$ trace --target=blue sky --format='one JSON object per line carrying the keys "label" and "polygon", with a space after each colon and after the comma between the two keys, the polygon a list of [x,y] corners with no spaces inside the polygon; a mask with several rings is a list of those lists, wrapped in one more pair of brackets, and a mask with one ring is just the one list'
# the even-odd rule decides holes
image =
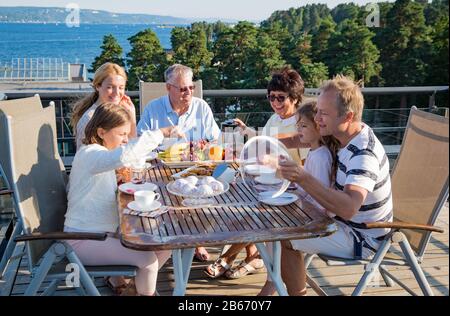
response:
{"label": "blue sky", "polygon": [[[315,3],[326,3],[330,9],[340,3],[352,2],[350,1],[340,0],[319,1],[315,0],[238,0],[95,0],[77,0],[73,1],[67,0],[42,0],[38,1],[20,0],[2,0],[0,6],[41,6],[64,7],[70,3],[77,3],[81,9],[90,9],[103,10],[121,13],[140,13],[162,15],[167,15],[179,17],[206,18],[225,18],[241,20],[263,20],[269,17],[272,12],[276,10],[285,10],[291,7],[299,7],[306,4]],[[355,0],[351,1],[360,5],[366,4],[372,2],[381,2],[378,0]]]}

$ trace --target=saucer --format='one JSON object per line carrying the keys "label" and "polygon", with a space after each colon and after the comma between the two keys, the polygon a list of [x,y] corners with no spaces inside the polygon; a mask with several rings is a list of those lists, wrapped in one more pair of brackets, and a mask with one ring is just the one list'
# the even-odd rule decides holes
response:
{"label": "saucer", "polygon": [[144,190],[149,191],[153,191],[157,192],[158,186],[152,183],[148,183],[148,182],[140,184],[135,184],[131,182],[127,182],[120,185],[118,188],[121,192],[133,195],[136,191]]}
{"label": "saucer", "polygon": [[286,192],[281,195],[275,198],[266,198],[260,199],[260,203],[261,202],[268,205],[281,206],[287,205],[292,203],[298,200],[299,197],[295,194],[291,193],[286,193]]}
{"label": "saucer", "polygon": [[127,207],[132,210],[134,211],[145,212],[153,211],[159,209],[162,205],[159,201],[155,200],[150,206],[146,207],[142,207],[135,202],[137,201],[133,201],[129,203],[128,203]]}
{"label": "saucer", "polygon": [[255,181],[262,184],[273,185],[279,184],[283,182],[283,180],[275,177],[267,178],[259,176],[255,178]]}

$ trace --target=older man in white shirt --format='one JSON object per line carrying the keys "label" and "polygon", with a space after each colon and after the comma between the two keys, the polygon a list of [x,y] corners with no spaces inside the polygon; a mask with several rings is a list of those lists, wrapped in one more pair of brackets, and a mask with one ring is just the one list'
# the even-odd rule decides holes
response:
{"label": "older man in white shirt", "polygon": [[192,69],[184,65],[176,64],[169,67],[165,72],[165,78],[168,94],[152,101],[145,109],[138,124],[137,128],[139,136],[144,130],[153,130],[173,125],[179,127],[180,132],[184,133],[188,140],[196,141],[202,139],[210,140],[215,140],[219,138],[220,130],[214,119],[211,109],[207,103],[203,100],[192,95],[195,88],[192,78],[193,74]]}

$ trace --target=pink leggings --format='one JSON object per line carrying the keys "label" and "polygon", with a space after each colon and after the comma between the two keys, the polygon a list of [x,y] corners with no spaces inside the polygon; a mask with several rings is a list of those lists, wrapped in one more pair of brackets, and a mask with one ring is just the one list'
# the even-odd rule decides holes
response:
{"label": "pink leggings", "polygon": [[138,268],[135,280],[137,292],[141,295],[154,295],[156,286],[158,271],[171,256],[171,251],[138,251],[127,248],[122,245],[119,239],[110,237],[103,241],[82,240],[72,241],[68,241],[83,264],[95,266],[102,265],[132,265]]}

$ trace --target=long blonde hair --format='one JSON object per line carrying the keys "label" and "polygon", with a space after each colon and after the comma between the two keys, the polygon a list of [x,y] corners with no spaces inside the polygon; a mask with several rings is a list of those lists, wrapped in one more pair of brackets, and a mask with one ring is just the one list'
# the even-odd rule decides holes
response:
{"label": "long blonde hair", "polygon": [[104,145],[103,140],[99,137],[98,132],[98,128],[102,128],[107,131],[125,124],[131,122],[131,116],[129,112],[123,107],[114,103],[106,102],[97,107],[91,119],[87,125],[85,131],[85,138],[81,141],[86,145],[93,144],[97,144]]}
{"label": "long blonde hair", "polygon": [[80,100],[74,104],[72,113],[71,118],[71,125],[75,135],[76,133],[76,127],[80,119],[85,112],[98,100],[99,94],[96,88],[101,85],[106,78],[111,75],[118,75],[123,77],[126,82],[127,76],[125,70],[120,66],[114,63],[107,62],[99,67],[96,71],[94,75],[92,86],[95,89],[92,93]]}
{"label": "long blonde hair", "polygon": [[[330,180],[333,186],[335,182],[338,164],[337,154],[340,148],[340,143],[332,134],[327,136],[321,136],[319,143],[326,146],[329,150],[331,154],[332,158],[332,164]],[[314,123],[317,129],[318,126],[314,119],[314,118],[317,113],[317,102],[313,100],[305,103],[298,108],[297,113],[297,122],[299,123],[302,117]]]}

